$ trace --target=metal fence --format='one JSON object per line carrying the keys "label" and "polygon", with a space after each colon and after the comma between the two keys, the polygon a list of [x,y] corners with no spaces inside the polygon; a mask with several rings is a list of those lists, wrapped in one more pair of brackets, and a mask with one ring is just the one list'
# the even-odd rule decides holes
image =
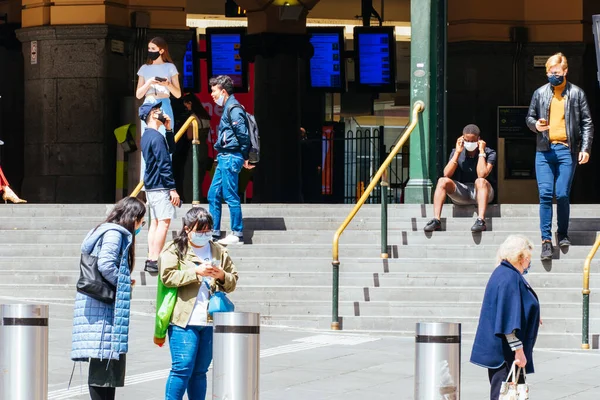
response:
{"label": "metal fence", "polygon": [[[383,161],[389,154],[384,143],[383,126],[378,129],[365,129],[347,130],[344,135],[326,132],[314,134],[302,140],[303,185],[304,202],[313,202],[354,204],[362,194]],[[409,149],[407,145],[397,154],[388,171],[390,187],[388,198],[388,203],[402,203],[404,188],[408,180]],[[377,204],[381,202],[381,189],[378,185],[366,202],[370,204]]]}

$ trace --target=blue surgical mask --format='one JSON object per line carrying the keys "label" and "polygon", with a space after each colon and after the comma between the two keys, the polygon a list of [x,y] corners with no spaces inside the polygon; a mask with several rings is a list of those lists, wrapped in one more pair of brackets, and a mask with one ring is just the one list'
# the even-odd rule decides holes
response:
{"label": "blue surgical mask", "polygon": [[136,236],[141,232],[142,228],[142,226],[140,226],[140,227],[136,229],[134,233]]}
{"label": "blue surgical mask", "polygon": [[190,241],[194,246],[199,247],[203,247],[207,245],[210,241],[212,238],[212,234],[211,232],[207,232],[203,233],[193,232],[191,235]]}
{"label": "blue surgical mask", "polygon": [[531,261],[530,261],[527,268],[525,268],[522,275],[527,275],[529,271],[531,268]]}
{"label": "blue surgical mask", "polygon": [[564,81],[565,77],[563,76],[550,75],[548,78],[548,80],[551,85],[556,87],[557,86],[561,85]]}

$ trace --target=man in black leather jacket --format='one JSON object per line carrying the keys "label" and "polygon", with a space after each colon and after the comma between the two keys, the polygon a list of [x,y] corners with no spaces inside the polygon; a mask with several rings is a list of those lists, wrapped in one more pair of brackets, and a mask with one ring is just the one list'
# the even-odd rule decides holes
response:
{"label": "man in black leather jacket", "polygon": [[533,96],[527,117],[527,126],[537,134],[536,165],[536,172],[540,202],[540,227],[542,239],[542,247],[541,260],[548,260],[552,258],[553,250],[551,236],[553,194],[555,193],[557,201],[558,245],[563,248],[571,245],[568,234],[570,207],[570,191],[574,173],[577,163],[584,164],[589,161],[594,129],[586,96],[582,89],[566,80],[568,65],[566,57],[560,52],[547,59],[546,68],[549,83],[537,89]]}

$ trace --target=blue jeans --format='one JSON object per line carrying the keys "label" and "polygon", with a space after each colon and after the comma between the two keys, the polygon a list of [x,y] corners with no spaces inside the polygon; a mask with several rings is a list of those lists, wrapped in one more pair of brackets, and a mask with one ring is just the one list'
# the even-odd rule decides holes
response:
{"label": "blue jeans", "polygon": [[551,240],[551,232],[553,212],[552,205],[553,196],[556,195],[557,205],[557,212],[558,232],[559,240],[568,235],[570,211],[570,191],[575,169],[577,164],[577,155],[572,153],[570,148],[560,144],[552,144],[550,151],[540,152],[536,152],[536,171],[540,203],[540,226],[542,241]]}
{"label": "blue jeans", "polygon": [[207,388],[207,379],[206,374],[212,359],[213,326],[189,326],[184,329],[171,324],[168,329],[169,343],[172,361],[171,371],[167,381],[165,400],[182,400],[187,388],[188,400],[205,400]]}
{"label": "blue jeans", "polygon": [[224,153],[217,156],[218,162],[208,194],[209,211],[213,218],[213,230],[215,235],[220,235],[222,205],[223,199],[228,205],[230,213],[232,235],[243,237],[243,224],[241,206],[238,191],[238,176],[244,164],[244,159],[237,155]]}

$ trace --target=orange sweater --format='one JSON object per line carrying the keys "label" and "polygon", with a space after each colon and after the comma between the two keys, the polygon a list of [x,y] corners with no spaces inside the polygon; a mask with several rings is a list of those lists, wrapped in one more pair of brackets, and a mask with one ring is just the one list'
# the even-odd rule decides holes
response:
{"label": "orange sweater", "polygon": [[551,101],[549,121],[549,138],[551,143],[558,143],[567,144],[567,136],[565,118],[565,107],[566,97],[561,97],[566,85],[566,79],[562,84],[554,88],[554,95]]}

